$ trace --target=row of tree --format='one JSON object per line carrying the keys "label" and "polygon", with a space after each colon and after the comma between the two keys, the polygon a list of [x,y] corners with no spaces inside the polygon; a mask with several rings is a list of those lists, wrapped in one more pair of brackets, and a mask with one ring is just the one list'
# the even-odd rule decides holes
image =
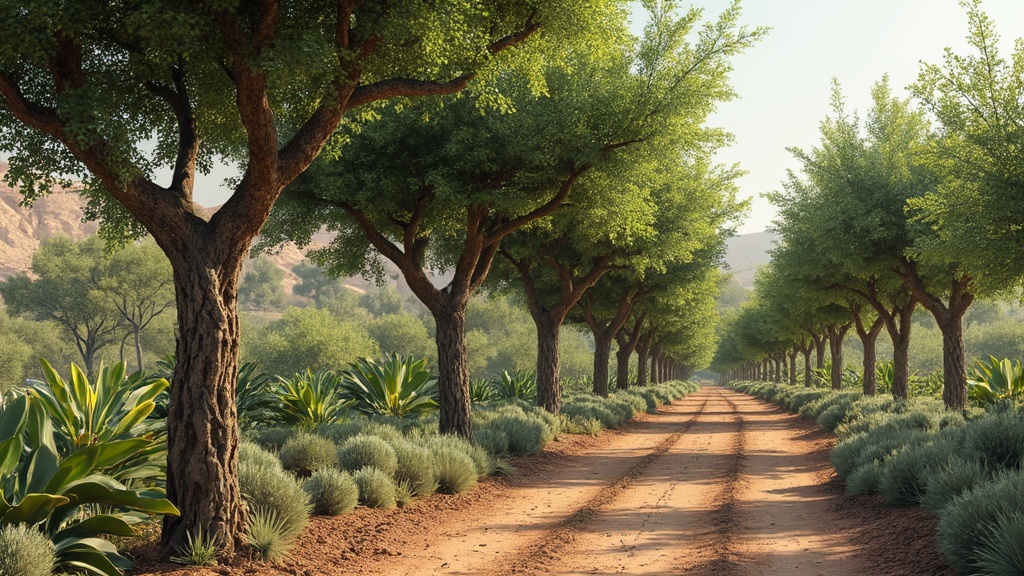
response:
{"label": "row of tree", "polygon": [[[182,514],[166,520],[163,543],[170,552],[198,530],[218,539],[229,551],[242,541],[247,516],[238,491],[235,386],[240,344],[238,297],[241,265],[258,233],[264,250],[286,242],[306,243],[323,226],[336,235],[330,245],[311,254],[330,274],[381,274],[380,257],[392,261],[435,320],[442,431],[471,436],[465,313],[470,296],[491,280],[500,289],[521,290],[538,327],[538,375],[543,406],[558,411],[558,327],[603,276],[619,279],[587,301],[581,314],[603,342],[611,342],[634,311],[643,317],[625,337],[653,357],[658,376],[679,373],[710,328],[710,299],[723,229],[737,210],[732,183],[738,171],[716,167],[709,160],[729,136],[704,125],[717,103],[733,96],[727,81],[730,59],[763,33],[740,26],[737,4],[703,26],[699,9],[679,14],[670,3],[645,3],[652,13],[643,39],[628,33],[626,2],[611,0],[529,0],[496,3],[342,2],[280,6],[276,0],[242,3],[145,1],[99,11],[87,4],[0,7],[0,148],[11,156],[8,177],[31,201],[68,175],[82,175],[91,216],[102,219],[101,236],[118,244],[148,231],[167,256],[173,271],[179,334],[168,416],[167,494]],[[196,173],[222,159],[237,165],[241,175],[229,200],[208,219],[192,203]],[[160,186],[152,175],[159,166],[171,166],[170,182]],[[435,287],[427,270],[447,270],[451,279]]]}
{"label": "row of tree", "polygon": [[784,183],[784,191],[769,196],[780,209],[775,227],[781,238],[768,268],[758,275],[755,297],[728,328],[714,363],[723,371],[749,376],[779,369],[788,358],[792,375],[798,353],[804,353],[805,375],[810,378],[810,353],[817,350],[817,367],[822,367],[825,344],[831,349],[833,387],[841,386],[843,337],[854,327],[864,349],[864,393],[875,393],[875,340],[884,328],[892,341],[894,369],[892,391],[895,397],[908,397],[908,350],[914,310],[920,305],[932,315],[943,337],[943,400],[949,409],[963,410],[968,404],[962,318],[978,296],[1007,294],[1019,288],[1022,278],[1019,194],[1024,187],[1024,161],[1019,152],[1024,132],[1024,80],[1019,73],[1024,61],[1024,45],[1019,45],[1009,61],[999,56],[994,26],[975,1],[966,4],[974,53],[962,56],[949,51],[943,65],[923,65],[917,83],[909,87],[915,100],[896,97],[884,78],[872,90],[873,106],[864,120],[847,110],[840,88],[834,87],[831,114],[821,124],[821,143],[809,151],[792,150],[803,167]]}

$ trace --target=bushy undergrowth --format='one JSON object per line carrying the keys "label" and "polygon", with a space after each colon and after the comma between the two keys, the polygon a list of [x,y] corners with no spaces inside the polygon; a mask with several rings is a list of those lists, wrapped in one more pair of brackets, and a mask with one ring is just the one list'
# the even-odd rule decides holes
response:
{"label": "bushy undergrowth", "polygon": [[53,572],[57,560],[54,546],[46,535],[41,531],[23,524],[9,524],[0,528],[0,574],[15,576],[50,576]]}
{"label": "bushy undergrowth", "polygon": [[282,534],[289,538],[297,536],[306,525],[311,508],[307,496],[299,480],[283,469],[279,461],[270,454],[272,460],[256,446],[247,446],[244,450],[240,450],[239,469],[239,485],[243,498],[251,508],[263,510],[267,514],[273,513],[282,525]]}
{"label": "bushy undergrowth", "polygon": [[433,493],[436,485],[436,481],[431,453],[425,448],[413,444],[407,441],[402,440],[391,444],[399,461],[393,477],[397,483],[406,487],[412,496],[424,496]]}
{"label": "bushy undergrowth", "polygon": [[390,474],[373,466],[367,466],[355,472],[353,478],[358,487],[359,497],[359,502],[368,507],[375,508],[393,508],[397,506],[395,484]]}
{"label": "bushy undergrowth", "polygon": [[289,526],[272,510],[254,508],[251,513],[246,536],[246,542],[260,560],[274,564],[278,564],[290,558],[290,552],[294,542],[294,535],[290,535]]}
{"label": "bushy undergrowth", "polygon": [[862,397],[859,393],[800,388],[764,383],[741,383],[736,388],[817,420],[821,426],[834,430],[840,441],[829,457],[838,474],[845,480],[848,492],[856,494],[880,494],[887,502],[897,505],[917,505],[939,513],[939,546],[953,564],[964,574],[997,575],[1022,574],[1024,559],[1024,410],[1009,404],[993,404],[987,411],[975,407],[963,413],[945,411],[941,399],[925,396],[908,401],[882,397]]}
{"label": "bushy undergrowth", "polygon": [[338,464],[342,470],[354,472],[365,467],[373,467],[389,475],[393,474],[397,468],[398,462],[394,448],[385,440],[379,437],[360,434],[352,437],[345,441],[337,450]]}
{"label": "bushy undergrowth", "polygon": [[478,476],[477,469],[472,460],[466,453],[451,445],[438,445],[431,449],[438,492],[450,494],[460,493],[476,485]]}
{"label": "bushy undergrowth", "polygon": [[358,487],[350,474],[335,469],[329,468],[316,471],[303,484],[304,491],[308,494],[314,513],[319,515],[336,516],[349,512],[357,505],[359,497]]}
{"label": "bushy undergrowth", "polygon": [[338,450],[334,443],[322,437],[308,433],[298,433],[286,442],[281,448],[279,456],[284,468],[294,472],[301,477],[306,477],[316,471],[334,466],[338,463]]}

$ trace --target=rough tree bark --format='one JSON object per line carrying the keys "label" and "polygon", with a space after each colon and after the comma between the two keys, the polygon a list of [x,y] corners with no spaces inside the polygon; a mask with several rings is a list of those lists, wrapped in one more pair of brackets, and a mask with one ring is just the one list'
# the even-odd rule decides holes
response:
{"label": "rough tree bark", "polygon": [[852,323],[845,323],[843,324],[831,324],[826,329],[831,358],[831,386],[833,390],[840,390],[842,387],[843,363],[843,351],[842,347],[845,336]]}
{"label": "rough tree bark", "polygon": [[943,302],[941,298],[929,291],[917,270],[916,263],[905,259],[897,269],[897,273],[911,291],[914,296],[933,316],[943,336],[943,364],[944,368],[943,401],[948,410],[964,411],[968,406],[968,391],[963,336],[963,316],[973,302],[975,297],[973,284],[971,278],[966,276],[955,277],[950,280],[948,291],[948,304]]}
{"label": "rough tree bark", "polygon": [[797,369],[796,360],[800,350],[796,347],[792,347],[788,353],[789,363],[788,385],[792,386],[796,386],[796,375]]}
{"label": "rough tree bark", "polygon": [[884,303],[877,292],[877,278],[873,277],[867,283],[865,289],[849,286],[838,286],[862,297],[873,307],[881,319],[893,345],[893,377],[891,393],[895,399],[907,399],[909,395],[909,346],[912,324],[912,316],[918,302],[908,287],[905,293],[897,296],[893,302]]}
{"label": "rough tree bark", "polygon": [[648,371],[650,364],[650,353],[655,335],[653,331],[646,333],[640,337],[637,351],[638,357],[638,379],[637,384],[640,388],[648,385]]}
{"label": "rough tree bark", "polygon": [[876,345],[877,337],[884,325],[884,321],[879,315],[870,326],[865,327],[861,313],[860,305],[851,305],[851,311],[853,315],[855,328],[863,347],[863,360],[862,365],[863,369],[862,386],[863,394],[867,396],[874,396],[877,390],[876,351]]}

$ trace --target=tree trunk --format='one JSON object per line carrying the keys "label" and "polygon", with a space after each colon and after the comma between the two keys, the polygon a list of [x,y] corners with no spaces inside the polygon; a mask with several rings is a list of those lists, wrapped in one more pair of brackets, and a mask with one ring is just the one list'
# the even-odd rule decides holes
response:
{"label": "tree trunk", "polygon": [[893,371],[892,394],[895,399],[909,399],[909,333],[893,339]]}
{"label": "tree trunk", "polygon": [[[165,516],[162,540],[165,550],[172,553],[174,546],[187,541],[188,535],[201,528],[206,536],[217,538],[228,555],[243,545],[247,516],[238,485],[238,452],[239,434],[235,401],[235,389],[240,338],[237,304],[237,288],[241,264],[241,257],[234,268],[209,265],[194,256],[174,269],[178,315],[177,361],[172,380],[167,420],[167,496],[181,512],[181,516]],[[204,250],[196,249],[191,255],[203,254]]]}
{"label": "tree trunk", "polygon": [[636,348],[637,338],[630,338],[623,335],[620,330],[620,335],[616,336],[618,347],[616,354],[617,369],[616,372],[616,388],[622,390],[629,388],[629,362],[633,353]]}
{"label": "tree trunk", "polygon": [[938,324],[943,336],[943,367],[944,371],[943,400],[948,410],[964,411],[968,406],[968,392],[965,359],[965,350],[963,336],[962,314],[957,314],[952,310]]}
{"label": "tree trunk", "polygon": [[842,325],[833,325],[828,328],[828,340],[831,358],[831,386],[833,390],[838,390],[842,389],[843,363],[843,343],[846,333],[850,327],[850,323]]}
{"label": "tree trunk", "polygon": [[808,388],[812,387],[812,366],[811,359],[812,347],[808,346],[802,350],[804,358],[804,386]]}
{"label": "tree trunk", "polygon": [[137,327],[133,327],[134,341],[135,348],[137,360],[137,370],[141,372],[144,369],[142,357],[142,349],[140,335],[141,330]]}
{"label": "tree trunk", "polygon": [[782,372],[785,359],[784,355],[781,353],[776,355],[773,359],[774,365],[774,383],[780,384],[782,379]]}
{"label": "tree trunk", "polygon": [[877,334],[861,337],[863,352],[863,360],[862,365],[863,369],[862,386],[862,391],[865,396],[875,396],[877,391],[877,377],[876,364],[877,360],[876,349],[876,344]]}
{"label": "tree trunk", "polygon": [[797,369],[796,360],[799,353],[799,349],[794,347],[788,354],[789,358],[789,382],[788,382],[790,386],[796,386],[796,377]]}
{"label": "tree trunk", "polygon": [[877,337],[885,323],[881,317],[876,318],[870,327],[865,328],[858,309],[854,308],[855,327],[863,349],[863,359],[862,366],[863,370],[862,385],[863,394],[867,396],[875,396],[877,391],[876,350]]}
{"label": "tree trunk", "polygon": [[609,366],[612,335],[604,333],[599,334],[595,333],[595,342],[593,384],[593,393],[601,397],[607,398],[609,390]]}
{"label": "tree trunk", "polygon": [[817,335],[813,337],[816,356],[815,368],[818,370],[823,370],[825,366],[825,351],[827,340],[826,335]]}
{"label": "tree trunk", "polygon": [[652,343],[652,338],[648,336],[641,339],[638,349],[638,375],[637,386],[642,387],[646,386],[648,382],[648,372],[650,351]]}
{"label": "tree trunk", "polygon": [[975,297],[970,276],[951,277],[947,298],[948,303],[929,291],[917,271],[917,263],[905,258],[897,273],[918,301],[931,312],[943,336],[943,358],[944,368],[943,399],[947,409],[961,411],[966,409],[968,405],[962,319]]}
{"label": "tree trunk", "polygon": [[560,330],[560,323],[548,318],[534,318],[538,336],[537,377],[537,404],[549,412],[556,415],[560,409],[561,392],[560,385],[560,358],[558,353]]}
{"label": "tree trunk", "polygon": [[438,403],[440,407],[439,422],[439,433],[444,434],[455,434],[468,439],[472,438],[471,404],[469,392],[469,377],[467,363],[467,348],[465,327],[467,300],[448,294],[444,299],[439,314],[434,315],[438,356]]}

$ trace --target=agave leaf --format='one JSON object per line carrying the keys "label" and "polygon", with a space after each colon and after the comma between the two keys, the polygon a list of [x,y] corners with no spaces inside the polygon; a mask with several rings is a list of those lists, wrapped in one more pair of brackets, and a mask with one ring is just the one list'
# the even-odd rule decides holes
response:
{"label": "agave leaf", "polygon": [[38,523],[48,515],[53,510],[69,502],[68,498],[60,495],[36,493],[31,493],[22,498],[18,504],[11,507],[0,519],[0,525],[24,523],[31,525]]}
{"label": "agave leaf", "polygon": [[5,477],[14,472],[21,458],[24,447],[21,437],[20,435],[9,438],[0,444],[0,478]]}
{"label": "agave leaf", "polygon": [[120,516],[109,514],[98,514],[89,517],[77,523],[72,524],[56,533],[52,539],[56,545],[66,539],[79,539],[103,534],[126,537],[133,537],[137,535],[133,527]]}
{"label": "agave leaf", "polygon": [[28,418],[28,407],[29,397],[23,394],[18,396],[10,403],[6,407],[0,414],[0,439],[6,440],[20,434]]}

